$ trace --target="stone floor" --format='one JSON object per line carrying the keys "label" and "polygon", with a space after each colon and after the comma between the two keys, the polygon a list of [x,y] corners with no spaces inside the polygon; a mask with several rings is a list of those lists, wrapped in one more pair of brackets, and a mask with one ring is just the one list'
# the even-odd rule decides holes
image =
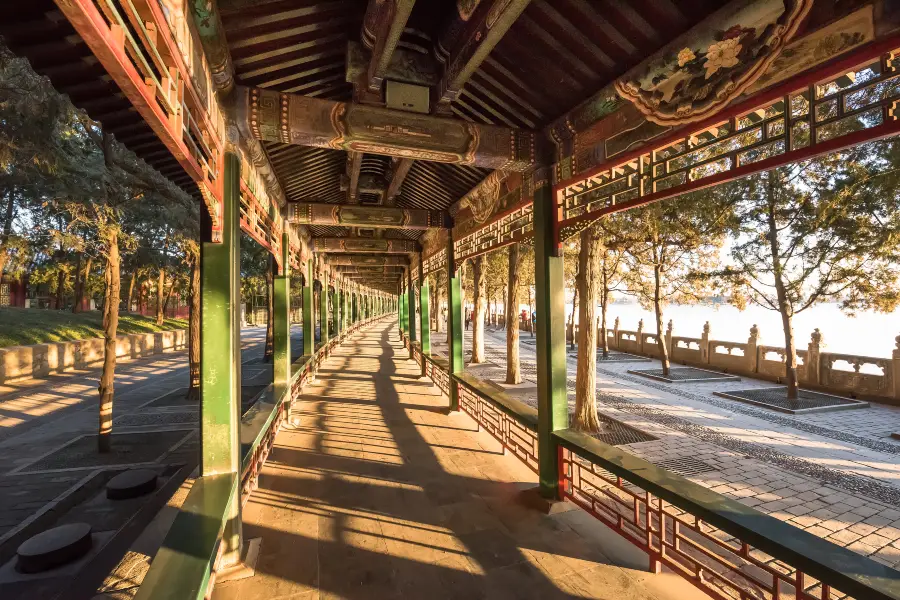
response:
{"label": "stone floor", "polygon": [[[830,413],[789,415],[714,396],[714,391],[771,387],[773,383],[744,378],[739,382],[696,382],[669,384],[626,373],[629,369],[659,366],[658,360],[647,363],[599,362],[597,383],[599,412],[654,436],[658,440],[625,445],[624,449],[654,463],[687,457],[700,460],[706,467],[701,472],[685,473],[690,479],[787,522],[895,568],[900,568],[900,440],[892,439],[889,433],[900,430],[900,408],[872,403],[870,408]],[[484,380],[505,380],[505,330],[487,330],[486,339],[487,364],[468,366],[466,370]],[[522,374],[526,381],[536,382],[536,352],[531,335],[523,331],[520,346]],[[575,355],[567,356],[570,411],[574,408]],[[528,404],[536,406],[536,386],[510,391]],[[445,334],[432,334],[434,352],[446,353]],[[465,346],[467,357],[471,349],[471,331],[466,331]]]}
{"label": "stone floor", "polygon": [[408,598],[525,599],[529,598],[686,599],[706,597],[672,573],[648,574],[646,557],[583,511],[574,509],[551,517],[520,505],[520,491],[535,486],[536,476],[463,414],[447,415],[446,401],[407,357],[392,322],[374,325],[328,359],[294,409],[295,423],[279,432],[274,448],[243,514],[245,538],[263,538],[255,577],[216,584],[213,600],[279,600],[309,598]]}
{"label": "stone floor", "polygon": [[[116,368],[114,414],[114,448],[117,435],[167,431],[158,437],[163,446],[158,452],[145,448],[145,452],[131,452],[126,444],[118,444],[123,456],[107,455],[102,462],[78,460],[87,451],[94,459],[92,438],[97,428],[97,387],[101,370],[90,369],[0,385],[0,546],[12,530],[40,511],[45,511],[85,485],[98,468],[145,461],[187,462],[196,461],[197,441],[193,433],[198,425],[198,404],[184,401],[188,370],[186,352],[180,351],[120,362]],[[271,382],[271,365],[262,364],[265,328],[252,327],[242,330],[242,367],[245,385]],[[291,334],[294,354],[302,353],[302,330],[295,327]],[[184,441],[171,443],[172,436]],[[64,447],[73,451],[58,451]]]}

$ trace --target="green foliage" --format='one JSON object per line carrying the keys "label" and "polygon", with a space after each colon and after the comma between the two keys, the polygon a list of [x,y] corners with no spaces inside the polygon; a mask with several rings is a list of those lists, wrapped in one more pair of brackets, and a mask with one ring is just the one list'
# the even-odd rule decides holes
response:
{"label": "green foliage", "polygon": [[837,302],[848,314],[860,310],[893,311],[900,302],[897,265],[900,261],[900,142],[889,141],[865,145],[837,154],[740,180],[727,186],[727,193],[734,197],[737,216],[736,242],[731,249],[732,265],[718,272],[732,288],[735,304],[742,305],[748,301],[791,317],[821,302]]}

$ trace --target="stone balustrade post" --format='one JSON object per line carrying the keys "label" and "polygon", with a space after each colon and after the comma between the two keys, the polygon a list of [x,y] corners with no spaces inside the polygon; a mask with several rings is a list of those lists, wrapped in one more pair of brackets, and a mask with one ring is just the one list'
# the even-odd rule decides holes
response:
{"label": "stone balustrade post", "polygon": [[820,385],[821,379],[820,351],[823,346],[821,331],[817,327],[812,334],[808,347],[808,352],[804,362],[805,370],[805,377],[803,381],[808,384],[816,385]]}
{"label": "stone balustrade post", "polygon": [[705,364],[709,364],[710,360],[709,345],[710,347],[710,324],[708,320],[704,325],[701,337],[700,348],[701,363]]}
{"label": "stone balustrade post", "polygon": [[638,324],[637,331],[637,338],[636,343],[637,341],[638,350],[640,353],[644,353],[643,330],[644,324],[642,319],[640,319]]}
{"label": "stone balustrade post", "polygon": [[619,317],[616,317],[614,323],[614,340],[612,346],[617,349],[619,348],[619,326],[620,324]]}
{"label": "stone balustrade post", "polygon": [[900,334],[895,339],[896,346],[893,351],[892,358],[893,392],[893,397],[900,400]]}
{"label": "stone balustrade post", "polygon": [[[665,335],[665,342],[668,354],[671,360],[673,349],[672,343],[673,329],[673,321],[671,318],[668,323],[667,328]],[[660,343],[663,343],[663,340],[659,340]]]}
{"label": "stone balustrade post", "polygon": [[753,373],[758,372],[759,358],[758,354],[759,342],[759,331],[758,327],[755,323],[750,330],[745,356],[747,363],[748,372]]}

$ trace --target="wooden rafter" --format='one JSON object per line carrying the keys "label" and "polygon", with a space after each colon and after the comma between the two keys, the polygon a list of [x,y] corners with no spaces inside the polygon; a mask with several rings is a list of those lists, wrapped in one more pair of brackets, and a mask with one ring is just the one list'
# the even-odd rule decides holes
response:
{"label": "wooden rafter", "polygon": [[362,164],[363,152],[347,151],[347,176],[349,182],[347,192],[347,202],[355,205],[358,201],[358,190],[360,170]]}
{"label": "wooden rafter", "polygon": [[401,158],[395,158],[392,160],[390,181],[385,198],[385,204],[391,206],[395,203],[395,199],[400,193],[404,181],[413,163],[413,159]]}
{"label": "wooden rafter", "polygon": [[372,52],[365,78],[365,85],[369,92],[377,93],[381,91],[383,81],[393,54],[416,0],[370,0],[363,23],[362,38],[363,42]]}
{"label": "wooden rafter", "polygon": [[460,14],[446,27],[438,42],[437,55],[445,64],[444,73],[438,86],[436,95],[445,105],[457,99],[464,85],[528,5],[530,0],[487,0],[476,4],[475,10],[470,15]]}

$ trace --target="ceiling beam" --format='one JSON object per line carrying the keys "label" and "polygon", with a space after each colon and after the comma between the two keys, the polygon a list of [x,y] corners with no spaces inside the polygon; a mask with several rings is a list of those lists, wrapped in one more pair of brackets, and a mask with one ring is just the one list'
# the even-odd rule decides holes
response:
{"label": "ceiling beam", "polygon": [[313,250],[318,253],[357,253],[406,254],[419,251],[419,247],[416,242],[408,240],[361,238],[357,237],[320,237],[313,239]]}
{"label": "ceiling beam", "polygon": [[358,201],[358,190],[360,170],[362,164],[363,152],[347,151],[347,175],[349,183],[347,190],[347,202],[355,205]]}
{"label": "ceiling beam", "polygon": [[446,212],[404,208],[349,205],[326,203],[292,202],[289,205],[288,218],[291,223],[310,225],[386,228],[400,228],[412,230],[425,230],[431,228],[445,227],[449,220]]}
{"label": "ceiling beam", "polygon": [[333,101],[257,88],[238,87],[236,96],[238,120],[247,123],[254,136],[260,140],[440,162],[470,165],[486,168],[519,171],[527,171],[544,157],[547,147],[543,135],[537,132],[506,127],[480,125],[460,120],[413,113],[374,106]]}
{"label": "ceiling beam", "polygon": [[414,161],[412,159],[396,157],[392,159],[390,182],[386,192],[385,203],[389,206],[395,205],[395,199],[400,193],[404,181]]}
{"label": "ceiling beam", "polygon": [[477,2],[466,3],[470,8],[462,8],[464,3],[457,3],[457,13],[438,39],[436,50],[437,57],[444,65],[444,73],[436,91],[436,96],[441,104],[448,108],[449,103],[457,99],[465,84],[528,5],[530,0],[481,0]]}
{"label": "ceiling beam", "polygon": [[375,93],[381,92],[383,82],[393,54],[415,3],[415,0],[369,0],[367,10],[364,19],[361,37],[364,45],[372,51],[365,77],[365,84],[368,91]]}
{"label": "ceiling beam", "polygon": [[407,257],[394,255],[390,256],[370,254],[326,254],[326,263],[333,266],[407,266],[410,260]]}

